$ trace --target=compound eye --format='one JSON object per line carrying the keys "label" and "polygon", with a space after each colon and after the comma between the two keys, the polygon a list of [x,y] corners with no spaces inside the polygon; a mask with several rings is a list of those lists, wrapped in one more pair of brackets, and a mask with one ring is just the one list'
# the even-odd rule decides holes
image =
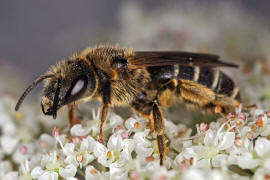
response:
{"label": "compound eye", "polygon": [[81,95],[85,92],[87,88],[88,80],[87,76],[80,76],[75,80],[73,81],[70,88],[67,92],[65,98],[67,102],[70,102],[75,100],[79,98],[80,98]]}
{"label": "compound eye", "polygon": [[72,96],[76,94],[82,90],[84,86],[85,82],[84,80],[80,79],[76,82],[76,83],[72,89],[71,94]]}

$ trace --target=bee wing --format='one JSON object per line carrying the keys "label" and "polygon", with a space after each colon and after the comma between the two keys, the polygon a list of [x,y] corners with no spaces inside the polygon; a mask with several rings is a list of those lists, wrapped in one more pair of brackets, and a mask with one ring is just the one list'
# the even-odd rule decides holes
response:
{"label": "bee wing", "polygon": [[153,52],[149,51],[141,51],[133,53],[135,55],[128,59],[128,67],[132,69],[151,66],[161,66],[172,65],[177,64],[185,66],[197,66],[204,67],[202,66],[211,67],[223,66],[232,67],[237,67],[239,66],[231,63],[229,63],[223,62],[219,60],[219,56],[210,54],[195,53],[176,51]]}

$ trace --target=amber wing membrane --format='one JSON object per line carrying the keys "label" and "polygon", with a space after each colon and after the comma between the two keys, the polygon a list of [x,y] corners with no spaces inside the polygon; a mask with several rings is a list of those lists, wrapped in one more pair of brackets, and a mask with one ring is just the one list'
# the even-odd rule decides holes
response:
{"label": "amber wing membrane", "polygon": [[147,51],[141,51],[139,52],[135,52],[133,57],[132,55],[132,57],[128,59],[128,67],[132,69],[134,69],[142,67],[157,66],[161,66],[172,65],[177,64],[185,66],[191,66],[210,67],[226,66],[229,67],[238,67],[238,65],[221,61],[219,60],[219,56],[211,54],[194,53],[178,51],[163,51],[165,52],[159,51],[155,52]]}

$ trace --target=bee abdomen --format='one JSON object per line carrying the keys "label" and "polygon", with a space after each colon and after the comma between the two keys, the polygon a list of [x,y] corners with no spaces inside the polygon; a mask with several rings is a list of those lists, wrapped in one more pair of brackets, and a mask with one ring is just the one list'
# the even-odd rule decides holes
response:
{"label": "bee abdomen", "polygon": [[195,66],[186,66],[174,65],[174,74],[176,79],[180,79],[189,80],[193,82],[197,83],[206,87],[214,92],[218,94],[224,94],[229,97],[238,100],[240,100],[239,90],[237,86],[233,80],[225,74],[217,69],[218,68],[201,67]]}
{"label": "bee abdomen", "polygon": [[215,69],[206,67],[190,66],[184,66],[175,65],[175,70],[178,66],[178,75],[176,75],[176,78],[179,79],[189,80],[204,86],[210,89],[212,89],[216,86],[218,77],[219,77],[219,71]]}
{"label": "bee abdomen", "polygon": [[213,89],[214,92],[218,94],[224,94],[233,99],[240,101],[240,95],[238,86],[235,83],[232,79],[222,72],[219,72],[219,75],[217,83]]}
{"label": "bee abdomen", "polygon": [[188,66],[174,65],[170,65],[172,66],[167,66],[149,67],[148,70],[151,76],[151,78],[156,87],[162,86],[163,83],[168,81],[172,79],[182,80],[186,80],[199,84],[217,94],[221,94],[233,99],[240,100],[239,90],[237,86],[233,80],[225,74],[217,69],[218,68],[201,67],[197,66]]}

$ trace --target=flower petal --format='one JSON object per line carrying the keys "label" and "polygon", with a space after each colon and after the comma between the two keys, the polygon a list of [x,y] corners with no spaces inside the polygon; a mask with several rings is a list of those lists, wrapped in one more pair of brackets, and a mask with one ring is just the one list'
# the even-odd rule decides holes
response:
{"label": "flower petal", "polygon": [[214,130],[213,132],[210,128],[206,133],[204,140],[204,144],[208,146],[214,145],[214,140],[216,136],[214,132]]}
{"label": "flower petal", "polygon": [[67,165],[65,168],[63,168],[59,169],[59,173],[62,177],[66,178],[70,177],[74,177],[77,171],[77,168],[72,164]]}
{"label": "flower petal", "polygon": [[14,150],[15,148],[18,143],[19,139],[16,136],[4,135],[1,138],[1,145],[3,149],[6,154],[11,154]]}
{"label": "flower petal", "polygon": [[58,180],[58,174],[57,173],[52,171],[53,172],[48,172],[48,171],[44,173],[37,179],[40,180]]}
{"label": "flower petal", "polygon": [[39,166],[35,167],[31,172],[31,177],[34,178],[39,178],[44,172],[44,170]]}
{"label": "flower petal", "polygon": [[269,153],[270,153],[270,141],[265,138],[258,138],[255,143],[255,148],[254,148],[256,152],[258,155],[258,156],[262,157],[264,154]]}
{"label": "flower petal", "polygon": [[257,159],[253,159],[252,155],[249,153],[245,153],[243,154],[237,158],[237,163],[239,166],[240,167],[244,169],[252,169],[258,166],[259,165],[259,161]]}
{"label": "flower petal", "polygon": [[218,146],[220,150],[224,150],[229,148],[233,146],[235,138],[235,133],[231,132],[223,132],[225,133],[221,133],[219,137],[219,142]]}
{"label": "flower petal", "polygon": [[76,124],[78,125],[74,125],[71,129],[70,132],[72,136],[85,136],[89,134],[90,130],[90,129],[89,127],[85,127],[83,128],[81,124]]}
{"label": "flower petal", "polygon": [[121,148],[122,137],[119,135],[113,134],[109,139],[108,144],[107,142],[107,147],[112,150],[118,150],[118,152]]}

